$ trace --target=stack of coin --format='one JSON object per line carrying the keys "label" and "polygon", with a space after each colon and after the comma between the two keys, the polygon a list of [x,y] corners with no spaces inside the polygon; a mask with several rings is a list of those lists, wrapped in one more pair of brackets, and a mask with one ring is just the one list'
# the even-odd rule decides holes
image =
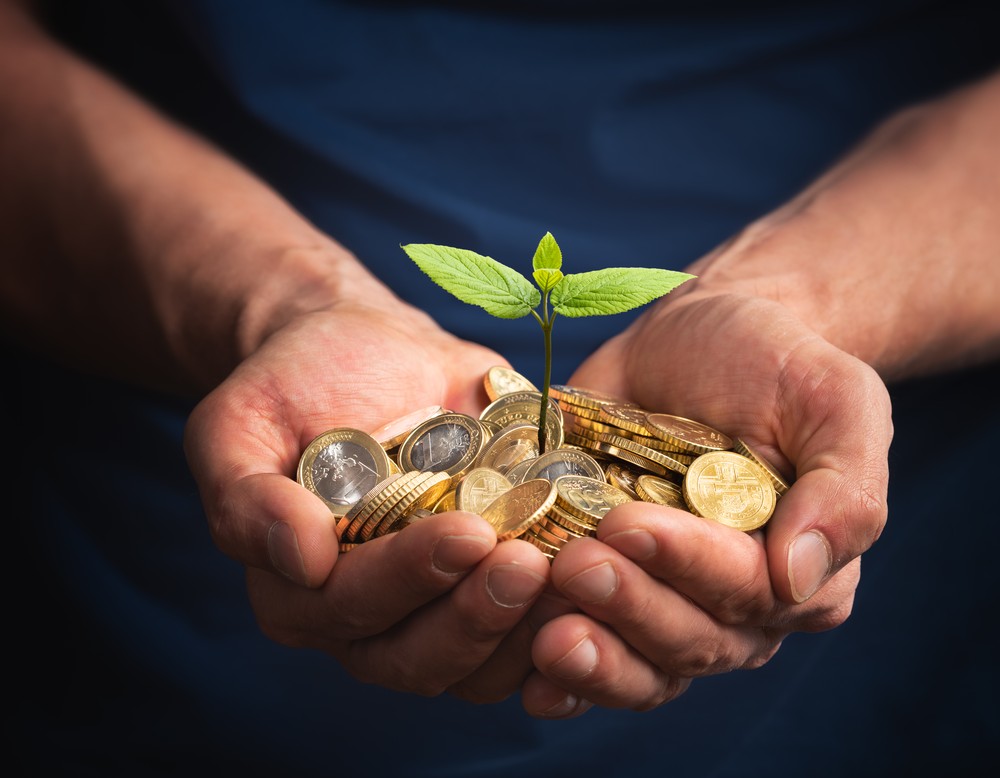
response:
{"label": "stack of coin", "polygon": [[546,449],[542,454],[538,447],[541,393],[525,378],[507,367],[494,367],[483,378],[490,403],[478,418],[433,405],[389,422],[371,433],[347,427],[325,431],[311,442],[300,458],[296,480],[323,500],[335,516],[342,551],[403,528],[411,522],[452,509],[481,514],[496,528],[499,540],[521,538],[536,545],[551,559],[569,539],[595,535],[598,523],[611,508],[629,501],[644,501],[672,507],[749,532],[764,526],[789,484],[773,466],[741,440],[685,417],[642,409],[637,404],[584,388],[559,385],[551,386],[545,433]]}

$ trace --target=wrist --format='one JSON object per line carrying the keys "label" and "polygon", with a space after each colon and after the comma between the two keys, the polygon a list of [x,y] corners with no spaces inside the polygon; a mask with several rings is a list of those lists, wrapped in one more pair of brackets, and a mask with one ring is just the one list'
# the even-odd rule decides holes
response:
{"label": "wrist", "polygon": [[1000,124],[997,102],[1000,80],[992,79],[892,117],[837,166],[785,206],[755,222],[736,237],[687,269],[698,276],[679,297],[695,298],[725,294],[762,297],[779,303],[828,341],[871,365],[887,380],[937,371],[997,356],[1000,351],[1000,322],[994,293],[1000,280],[994,247],[1000,239],[994,215],[1000,206],[1000,161],[993,140]]}

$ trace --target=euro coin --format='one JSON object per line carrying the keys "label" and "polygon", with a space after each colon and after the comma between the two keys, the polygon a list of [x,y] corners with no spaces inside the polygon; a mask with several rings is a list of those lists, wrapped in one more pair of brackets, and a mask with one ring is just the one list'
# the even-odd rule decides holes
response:
{"label": "euro coin", "polygon": [[540,478],[554,482],[559,477],[565,475],[580,475],[602,480],[606,477],[599,463],[588,454],[564,448],[558,448],[535,458],[527,468],[523,477],[526,480]]}
{"label": "euro coin", "polygon": [[392,468],[389,458],[382,446],[369,434],[353,428],[342,427],[329,430],[319,435],[310,442],[300,457],[297,470],[297,482],[321,498],[331,511],[338,516],[343,516],[369,491],[388,476]]}
{"label": "euro coin", "polygon": [[[540,424],[541,393],[536,391],[521,391],[501,396],[486,407],[479,416],[481,420],[496,423],[502,428],[514,424],[528,422],[538,428]],[[564,441],[563,420],[563,413],[557,401],[550,397],[547,406],[545,426],[545,449],[549,450],[560,447]]]}
{"label": "euro coin", "polygon": [[372,432],[371,436],[382,445],[384,449],[389,450],[398,447],[412,430],[419,424],[427,420],[449,412],[441,406],[428,406],[405,415],[387,423]]}
{"label": "euro coin", "polygon": [[482,516],[495,528],[500,541],[516,538],[525,533],[529,527],[543,517],[556,499],[556,485],[543,479],[533,479],[514,486],[502,494],[487,507]]}
{"label": "euro coin", "polygon": [[480,452],[484,443],[483,429],[476,419],[465,414],[451,412],[431,418],[420,424],[410,433],[400,446],[398,454],[398,463],[402,470],[438,471],[447,473],[452,476],[458,476],[470,469]]}
{"label": "euro coin", "polygon": [[476,467],[487,467],[505,473],[520,462],[537,457],[539,453],[538,440],[538,426],[530,422],[524,421],[504,427],[484,444],[476,463]]}
{"label": "euro coin", "polygon": [[606,513],[614,507],[632,501],[631,497],[621,490],[602,480],[584,476],[566,475],[555,480],[556,495],[556,504],[567,512],[579,518],[596,522],[603,518]]}

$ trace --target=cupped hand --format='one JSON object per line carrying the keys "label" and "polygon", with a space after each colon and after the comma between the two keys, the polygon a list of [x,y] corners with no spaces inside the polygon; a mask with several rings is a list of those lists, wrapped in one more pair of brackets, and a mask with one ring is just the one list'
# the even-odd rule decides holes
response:
{"label": "cupped hand", "polygon": [[748,534],[671,508],[637,502],[610,511],[598,526],[598,539],[580,539],[565,546],[552,564],[552,585],[582,611],[554,619],[540,629],[532,648],[537,671],[523,686],[523,704],[531,714],[555,717],[577,715],[591,704],[648,710],[684,692],[691,678],[763,665],[791,631],[821,631],[841,624],[850,613],[860,572],[860,556],[876,540],[886,521],[887,455],[892,433],[890,405],[884,384],[871,368],[822,339],[778,303],[753,297],[693,294],[666,301],[602,347],[570,378],[570,383],[624,396],[651,410],[686,416],[742,439],[794,482],[763,530]]}
{"label": "cupped hand", "polygon": [[547,585],[550,564],[538,550],[524,542],[497,543],[495,530],[479,516],[455,511],[430,517],[339,554],[335,517],[321,500],[294,480],[299,457],[314,436],[338,426],[369,431],[423,407],[437,405],[475,415],[486,401],[482,378],[490,366],[504,362],[496,353],[446,334],[424,314],[400,304],[389,311],[354,303],[299,316],[274,334],[196,407],[186,429],[185,450],[201,491],[213,538],[222,551],[246,565],[248,590],[262,632],[285,645],[314,647],[331,653],[358,679],[431,696],[463,680],[488,660],[517,668],[498,697],[517,689],[531,664],[527,647],[508,663],[494,656],[509,632],[521,621]]}

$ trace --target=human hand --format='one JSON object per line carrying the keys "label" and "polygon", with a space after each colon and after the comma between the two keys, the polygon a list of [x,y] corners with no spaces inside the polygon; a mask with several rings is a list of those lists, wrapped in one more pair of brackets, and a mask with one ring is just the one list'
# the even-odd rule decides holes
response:
{"label": "human hand", "polygon": [[532,650],[538,672],[528,679],[521,694],[525,708],[534,715],[556,717],[579,714],[592,704],[643,710],[671,700],[686,689],[691,678],[765,664],[791,631],[819,631],[841,624],[850,613],[859,576],[860,556],[877,538],[886,519],[887,455],[892,429],[887,391],[873,369],[825,341],[779,304],[750,296],[693,294],[666,301],[596,352],[568,382],[633,399],[645,408],[693,418],[742,439],[795,481],[763,530],[748,534],[666,507],[635,502],[610,511],[598,526],[598,540],[580,539],[564,546],[552,564],[552,584],[582,611],[552,620],[539,631]]}
{"label": "human hand", "polygon": [[262,631],[280,643],[326,650],[360,680],[431,696],[459,682],[490,658],[494,667],[515,667],[510,680],[492,691],[502,697],[516,689],[531,665],[527,645],[496,651],[508,632],[520,622],[548,582],[549,563],[537,549],[521,541],[497,544],[495,530],[478,515],[455,512],[428,517],[399,532],[366,543],[339,555],[334,516],[322,501],[293,480],[300,454],[317,434],[340,425],[370,430],[421,407],[436,405],[475,414],[484,401],[482,378],[489,366],[504,362],[496,353],[449,336],[424,315],[393,299],[395,306],[378,308],[352,303],[298,316],[273,334],[195,409],[186,431],[186,451],[201,490],[213,538],[221,550],[246,565],[249,596]]}

